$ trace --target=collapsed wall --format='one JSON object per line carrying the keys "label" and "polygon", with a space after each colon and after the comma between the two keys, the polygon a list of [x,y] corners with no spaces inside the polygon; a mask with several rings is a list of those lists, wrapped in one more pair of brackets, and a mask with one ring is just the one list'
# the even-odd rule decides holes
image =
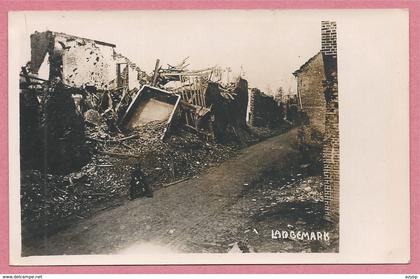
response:
{"label": "collapsed wall", "polygon": [[159,86],[165,87],[181,97],[180,106],[180,117],[176,118],[184,125],[209,139],[214,139],[220,142],[243,142],[247,132],[247,126],[246,122],[248,99],[248,82],[244,79],[240,77],[233,82],[222,83],[222,70],[218,67],[214,67],[202,70],[192,71],[185,69],[185,59],[181,64],[174,66],[169,65],[167,69],[160,69],[160,74],[157,80]]}
{"label": "collapsed wall", "polygon": [[278,127],[282,122],[284,115],[283,107],[278,105],[274,98],[265,94],[256,88],[252,88],[251,91],[250,118],[250,122],[252,126],[259,127],[266,127],[271,128]]}
{"label": "collapsed wall", "polygon": [[245,79],[239,78],[236,82],[231,93],[225,92],[218,83],[210,82],[208,84],[206,92],[206,101],[211,107],[211,111],[214,118],[214,122],[212,125],[214,136],[220,142],[229,142],[234,141],[243,142],[247,132],[246,115],[248,100],[248,83]]}

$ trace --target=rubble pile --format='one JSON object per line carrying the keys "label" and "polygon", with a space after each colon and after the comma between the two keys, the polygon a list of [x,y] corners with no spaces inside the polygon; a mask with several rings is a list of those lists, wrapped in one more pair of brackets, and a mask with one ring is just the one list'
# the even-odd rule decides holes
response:
{"label": "rubble pile", "polygon": [[[52,168],[45,169],[43,163],[38,163],[38,167],[23,168],[21,182],[22,224],[23,237],[33,236],[38,232],[43,235],[54,231],[72,222],[86,217],[100,210],[118,205],[128,200],[131,173],[134,165],[140,163],[142,170],[146,175],[149,184],[154,191],[195,176],[209,168],[231,157],[236,150],[243,146],[234,140],[221,144],[176,121],[167,137],[163,141],[163,136],[168,126],[167,121],[151,121],[132,130],[120,129],[118,125],[118,108],[124,98],[130,100],[133,93],[118,97],[115,91],[96,92],[92,90],[69,88],[58,82],[56,86],[60,88],[60,93],[53,95],[51,82],[43,82],[44,91],[37,91],[36,96],[40,96],[41,102],[34,101],[36,109],[29,107],[28,112],[34,114],[39,111],[42,125],[35,122],[35,127],[59,127],[54,129],[32,129],[37,136],[39,145],[34,145],[35,149],[45,143],[45,137],[56,139],[64,144],[65,151],[73,153],[65,156],[58,156],[61,152],[51,144],[46,145],[52,157],[57,159],[54,166],[64,166],[59,173]],[[249,145],[280,132],[264,128],[249,128],[242,138],[242,144]],[[59,162],[60,160],[66,163],[79,162],[78,168],[71,168]],[[48,109],[56,113],[47,114],[50,120],[45,122],[42,117]],[[82,95],[81,101],[74,102],[74,95]],[[86,156],[87,160],[73,159],[82,155]],[[57,135],[65,135],[68,140],[64,140]],[[75,145],[79,150],[72,150]],[[28,136],[28,143],[32,137]],[[22,118],[28,122],[27,117]]]}
{"label": "rubble pile", "polygon": [[54,80],[43,93],[41,102],[42,108],[40,131],[39,135],[44,137],[43,151],[46,157],[44,162],[47,164],[44,167],[54,172],[65,172],[69,170],[74,170],[84,165],[89,158],[85,144],[84,131],[84,119],[77,111],[72,96],[78,90],[73,88],[65,88],[63,84],[59,81]]}
{"label": "rubble pile", "polygon": [[37,170],[27,170],[22,172],[21,186],[22,221],[23,235],[33,236],[37,230],[41,234],[52,232],[76,220],[82,219],[100,210],[116,206],[128,201],[128,194],[131,174],[136,163],[140,163],[142,170],[147,176],[148,181],[154,191],[171,185],[197,175],[204,170],[221,162],[232,156],[238,146],[223,145],[203,140],[194,132],[182,129],[175,132],[164,142],[160,139],[166,123],[158,122],[151,122],[140,128],[130,135],[121,135],[117,137],[110,137],[108,133],[103,137],[98,137],[99,133],[91,133],[87,141],[93,154],[90,162],[77,171],[66,175],[54,174],[47,174]]}
{"label": "rubble pile", "polygon": [[[163,69],[157,60],[154,72],[149,76],[125,57],[116,53],[114,44],[48,31],[31,35],[32,60],[20,70],[20,90],[21,172],[22,229],[25,233],[39,231],[44,234],[60,227],[73,218],[79,219],[108,206],[127,200],[131,175],[135,165],[139,166],[152,190],[166,187],[195,176],[208,168],[229,158],[237,149],[282,132],[284,130],[269,127],[253,128],[246,123],[248,100],[248,82],[240,76],[233,81],[223,82],[222,68],[216,67],[195,71],[187,70],[186,59],[180,64]],[[42,70],[48,68],[49,76],[41,79]]]}
{"label": "rubble pile", "polygon": [[321,177],[313,176],[315,177],[304,177],[303,179],[301,173],[297,176],[292,177],[294,178],[278,180],[266,179],[262,182],[260,182],[261,186],[258,191],[260,199],[264,199],[271,204],[264,209],[262,213],[267,213],[269,208],[275,207],[278,204],[284,203],[305,202],[311,201],[316,203],[323,202],[323,194],[322,196],[323,188]]}
{"label": "rubble pile", "polygon": [[191,177],[212,165],[221,162],[230,157],[237,147],[232,145],[223,145],[213,142],[204,141],[197,133],[181,128],[176,130],[164,141],[160,140],[166,126],[165,122],[155,121],[146,124],[136,130],[136,134],[121,142],[117,140],[113,143],[98,142],[101,149],[102,154],[118,158],[131,158],[131,161],[141,162],[142,169],[149,177],[155,189],[166,183],[171,183],[177,180]]}
{"label": "rubble pile", "polygon": [[20,120],[21,130],[23,130],[21,141],[22,151],[21,156],[22,166],[29,168],[41,168],[49,172],[63,173],[77,169],[84,165],[89,159],[89,155],[85,144],[84,131],[84,119],[77,111],[72,96],[78,93],[78,89],[66,87],[60,80],[53,80],[50,82],[44,82],[40,88],[26,87],[22,92],[21,104],[22,112]]}
{"label": "rubble pile", "polygon": [[[72,173],[67,175],[51,174],[46,174],[36,170],[30,170],[22,171],[21,176],[21,202],[22,234],[22,238],[46,235],[68,225],[73,221],[85,218],[90,214],[92,210],[98,211],[119,204],[118,197],[121,191],[125,191],[125,183],[115,174],[109,174],[108,168],[109,164],[103,160],[93,157],[93,161],[82,168],[80,172]],[[94,163],[103,161],[101,164]]]}

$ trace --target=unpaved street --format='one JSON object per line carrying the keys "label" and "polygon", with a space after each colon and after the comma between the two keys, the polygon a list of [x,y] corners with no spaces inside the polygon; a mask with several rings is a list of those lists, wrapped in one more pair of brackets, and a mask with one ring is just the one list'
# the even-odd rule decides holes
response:
{"label": "unpaved street", "polygon": [[287,176],[290,170],[299,165],[299,154],[295,149],[297,133],[297,128],[285,133],[241,150],[237,156],[217,166],[209,169],[199,177],[173,185],[155,192],[153,198],[142,198],[128,202],[119,207],[96,215],[89,219],[80,221],[72,227],[40,241],[34,241],[29,247],[23,247],[23,255],[59,254],[98,254],[134,252],[147,244],[163,247],[168,250],[183,252],[226,252],[229,248],[229,243],[235,242],[250,218],[249,212],[245,212],[241,203],[246,201],[243,197],[255,181],[268,172],[284,172]]}

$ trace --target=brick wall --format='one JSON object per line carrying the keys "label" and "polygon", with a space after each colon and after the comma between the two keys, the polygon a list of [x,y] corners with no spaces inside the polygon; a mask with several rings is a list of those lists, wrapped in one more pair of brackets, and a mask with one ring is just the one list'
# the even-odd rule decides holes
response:
{"label": "brick wall", "polygon": [[322,21],[321,28],[322,41],[321,50],[322,56],[324,63],[325,79],[323,84],[326,103],[325,126],[325,130],[323,152],[323,166],[324,188],[325,214],[325,219],[338,221],[339,217],[339,166],[340,154],[339,143],[339,116],[338,95],[337,72],[337,44],[336,23],[329,21]]}
{"label": "brick wall", "polygon": [[332,56],[336,58],[337,56],[337,44],[336,27],[336,23],[331,21],[322,21],[321,24],[321,32],[322,40],[321,51],[323,55]]}
{"label": "brick wall", "polygon": [[302,111],[305,112],[308,117],[309,122],[309,126],[323,134],[325,129],[325,119],[326,103],[324,95],[323,81],[325,78],[323,60],[320,52],[310,59],[298,70],[294,74],[297,78],[297,90],[299,97],[299,102],[301,103]]}

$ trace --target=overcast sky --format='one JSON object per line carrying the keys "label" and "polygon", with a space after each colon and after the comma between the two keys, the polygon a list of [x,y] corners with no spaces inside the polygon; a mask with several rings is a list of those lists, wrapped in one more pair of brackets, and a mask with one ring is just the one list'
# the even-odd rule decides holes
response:
{"label": "overcast sky", "polygon": [[152,72],[156,59],[160,58],[162,64],[175,64],[189,55],[189,69],[199,69],[217,65],[231,68],[237,74],[243,66],[245,77],[252,87],[257,87],[265,91],[270,87],[273,91],[279,87],[295,89],[295,80],[292,73],[320,50],[320,21],[326,19],[321,12],[288,10],[282,11],[256,10],[249,11],[241,10],[222,10],[190,11],[129,11],[107,12],[20,12],[22,50],[21,65],[25,64],[30,58],[30,46],[29,37],[35,30],[40,31],[50,30],[117,44],[117,51],[129,58],[147,72]]}

